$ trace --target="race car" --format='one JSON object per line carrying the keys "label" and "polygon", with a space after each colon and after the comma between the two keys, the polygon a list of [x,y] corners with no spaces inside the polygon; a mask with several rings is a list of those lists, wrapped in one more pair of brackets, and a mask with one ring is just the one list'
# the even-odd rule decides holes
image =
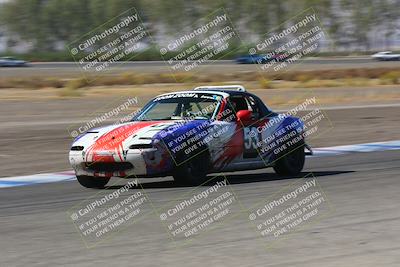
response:
{"label": "race car", "polygon": [[283,54],[274,54],[270,56],[266,55],[254,54],[252,55],[247,55],[241,56],[235,59],[236,63],[241,64],[263,64],[274,61],[277,62],[281,62],[287,60],[289,57],[287,55]]}
{"label": "race car", "polygon": [[382,51],[384,52],[379,52],[372,55],[371,58],[372,58],[379,61],[395,61],[400,60],[400,54],[395,54],[391,51]]}
{"label": "race car", "polygon": [[0,67],[21,67],[28,66],[28,62],[23,60],[19,60],[11,57],[1,57],[0,60]]}
{"label": "race car", "polygon": [[250,170],[271,167],[280,175],[295,175],[301,172],[305,161],[305,151],[304,124],[299,118],[273,112],[257,96],[246,91],[244,87],[239,85],[230,86],[202,86],[192,90],[168,93],[157,96],[147,104],[127,123],[91,129],[75,139],[69,153],[69,160],[81,185],[88,188],[103,188],[112,177],[128,178],[143,177],[162,177],[172,175],[177,183],[196,185],[204,183],[208,174],[230,171]]}

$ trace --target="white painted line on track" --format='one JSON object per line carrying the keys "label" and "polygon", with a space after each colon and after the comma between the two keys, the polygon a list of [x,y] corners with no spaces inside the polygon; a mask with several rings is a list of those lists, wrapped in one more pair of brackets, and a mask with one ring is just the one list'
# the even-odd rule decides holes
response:
{"label": "white painted line on track", "polygon": [[328,147],[318,148],[313,149],[314,153],[315,154],[311,157],[331,156],[351,153],[368,152],[372,152],[392,150],[400,150],[400,140],[393,140],[395,141],[379,142],[360,144],[348,145]]}
{"label": "white painted line on track", "polygon": [[[329,147],[317,148],[313,148],[314,154],[311,158],[315,157],[319,157],[340,155],[352,153],[369,152],[383,151],[394,150],[400,150],[400,140],[393,140],[395,141],[379,142],[361,144],[347,145]],[[65,171],[62,172],[38,174],[23,176],[10,177],[4,178],[0,178],[0,188],[4,188],[20,186],[32,185],[36,184],[57,182],[77,180],[73,171]]]}
{"label": "white painted line on track", "polygon": [[67,172],[48,173],[38,174],[23,176],[10,177],[4,178],[0,178],[0,188],[14,187],[19,186],[31,185],[35,184],[48,183],[66,181],[77,180],[73,171],[65,171]]}

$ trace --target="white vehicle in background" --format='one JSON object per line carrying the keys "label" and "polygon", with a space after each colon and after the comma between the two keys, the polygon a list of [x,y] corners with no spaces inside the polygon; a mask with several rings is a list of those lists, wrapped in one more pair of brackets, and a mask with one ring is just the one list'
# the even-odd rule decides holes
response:
{"label": "white vehicle in background", "polygon": [[381,61],[387,61],[400,60],[400,54],[395,54],[391,51],[382,51],[384,52],[379,52],[371,56],[372,58]]}
{"label": "white vehicle in background", "polygon": [[27,61],[21,60],[16,59],[12,57],[0,57],[0,67],[17,67],[28,66]]}

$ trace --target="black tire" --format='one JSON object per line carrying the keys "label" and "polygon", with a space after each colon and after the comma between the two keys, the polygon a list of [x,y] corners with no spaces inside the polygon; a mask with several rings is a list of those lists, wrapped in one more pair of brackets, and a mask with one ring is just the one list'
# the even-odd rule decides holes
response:
{"label": "black tire", "polygon": [[199,154],[187,160],[183,163],[176,167],[173,173],[173,177],[175,182],[179,184],[188,185],[199,185],[205,182],[210,166],[210,159],[208,151],[204,151]]}
{"label": "black tire", "polygon": [[97,188],[99,189],[104,188],[105,185],[109,182],[110,178],[102,177],[83,176],[77,176],[77,179],[79,183],[83,186],[87,188]]}
{"label": "black tire", "polygon": [[282,176],[291,175],[289,176],[297,175],[301,172],[304,166],[305,160],[305,154],[304,147],[303,145],[278,159],[273,167],[274,171],[279,175]]}

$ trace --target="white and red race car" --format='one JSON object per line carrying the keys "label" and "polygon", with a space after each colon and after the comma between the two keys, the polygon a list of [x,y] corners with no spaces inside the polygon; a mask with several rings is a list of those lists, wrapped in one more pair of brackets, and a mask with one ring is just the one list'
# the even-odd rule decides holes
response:
{"label": "white and red race car", "polygon": [[233,86],[208,86],[198,87],[193,90],[169,93],[155,97],[134,116],[130,122],[90,130],[75,139],[69,153],[69,160],[81,185],[90,188],[103,188],[111,177],[133,178],[138,177],[159,177],[172,175],[177,182],[191,184],[200,184],[204,182],[207,174],[219,172],[257,169],[271,167],[280,175],[295,175],[302,171],[305,159],[304,123],[298,118],[273,112],[256,96],[248,92],[241,86]]}

